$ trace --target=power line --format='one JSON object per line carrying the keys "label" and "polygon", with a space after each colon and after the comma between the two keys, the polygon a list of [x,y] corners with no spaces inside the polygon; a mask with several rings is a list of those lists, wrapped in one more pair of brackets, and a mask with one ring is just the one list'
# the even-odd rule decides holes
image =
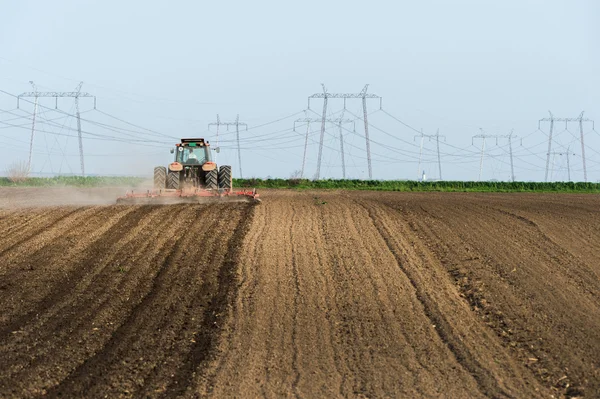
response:
{"label": "power line", "polygon": [[[116,120],[126,124],[146,131],[156,136],[169,138],[174,139],[178,139],[178,137],[158,132],[138,125],[132,123],[112,115],[105,112],[101,110],[94,108],[95,111]],[[125,129],[119,129],[122,130],[133,132],[137,132],[135,131]],[[106,126],[110,126],[111,125],[101,124]],[[148,134],[146,133],[142,133],[146,135]]]}
{"label": "power line", "polygon": [[[98,122],[89,119],[81,118],[80,119],[94,125],[134,138],[135,139],[125,139],[117,137],[89,132],[81,129],[82,134],[85,134],[96,137],[97,140],[112,140],[121,142],[136,143],[140,143],[140,145],[148,145],[145,143],[154,143],[167,144],[171,142],[144,139],[144,140],[136,138],[130,134],[122,132],[131,132],[135,134],[146,136],[148,133],[139,132],[119,127]],[[75,117],[77,116],[59,109],[54,109],[38,104],[38,108],[42,108],[63,114],[67,117]],[[57,127],[61,127],[61,126],[51,121],[53,121],[61,118],[57,118],[47,121],[49,125]],[[0,92],[15,98],[19,97],[3,90],[0,90]],[[20,125],[9,124],[3,121],[0,122],[10,127],[23,127]],[[16,114],[13,112],[8,112],[11,114],[19,117],[20,118],[25,118],[21,115]],[[22,100],[34,105],[34,102],[23,99]],[[76,129],[69,128],[66,130],[77,131]],[[83,111],[79,113],[82,114],[90,111]],[[72,137],[72,136],[61,134],[64,136]]]}
{"label": "power line", "polygon": [[[86,138],[88,139],[106,141],[113,141],[129,143],[133,143],[138,145],[142,145],[152,147],[158,147],[147,143],[163,143],[157,141],[137,139],[127,139],[106,135],[94,133],[82,130],[82,134],[85,134],[91,136]],[[0,121],[1,123],[10,127],[24,129],[28,130],[28,128],[23,125],[19,125],[11,124],[6,122]],[[71,137],[78,137],[71,135],[60,133],[48,132],[44,131],[46,133],[58,136]],[[60,127],[62,126],[53,122],[47,125],[61,128]],[[76,129],[71,128],[67,128],[65,130],[76,131]]]}

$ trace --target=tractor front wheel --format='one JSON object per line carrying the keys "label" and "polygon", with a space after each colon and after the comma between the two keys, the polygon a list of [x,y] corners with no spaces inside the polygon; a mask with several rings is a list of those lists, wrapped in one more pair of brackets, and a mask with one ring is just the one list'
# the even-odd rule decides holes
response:
{"label": "tractor front wheel", "polygon": [[162,190],[166,188],[167,172],[166,167],[162,166],[159,166],[154,168],[154,180],[153,178],[154,185],[154,189],[157,190]]}

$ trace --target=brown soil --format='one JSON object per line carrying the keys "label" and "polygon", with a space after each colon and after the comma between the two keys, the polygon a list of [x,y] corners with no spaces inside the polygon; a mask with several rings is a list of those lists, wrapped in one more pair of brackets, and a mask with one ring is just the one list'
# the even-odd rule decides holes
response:
{"label": "brown soil", "polygon": [[[87,188],[65,187],[0,187],[0,208],[6,208],[44,206],[56,206],[75,205],[79,206],[92,205],[109,205],[114,204],[117,197],[122,196],[133,189],[130,187],[105,187]],[[143,192],[152,186],[144,186],[145,188],[136,188],[135,192]]]}
{"label": "brown soil", "polygon": [[[516,397],[600,397],[600,197],[593,195],[552,195],[269,191],[261,194],[262,204],[232,204],[153,206],[64,206],[23,208],[21,192],[4,190],[4,203],[14,207],[0,209],[0,397],[281,397]],[[30,194],[26,206],[43,202]]]}

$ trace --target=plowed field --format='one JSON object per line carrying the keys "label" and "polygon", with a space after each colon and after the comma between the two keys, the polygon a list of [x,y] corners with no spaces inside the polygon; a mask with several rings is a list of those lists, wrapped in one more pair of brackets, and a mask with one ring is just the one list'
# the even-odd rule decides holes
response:
{"label": "plowed field", "polygon": [[497,398],[600,397],[600,198],[595,195],[560,195],[264,191],[261,205],[237,204],[146,206],[90,205],[92,196],[62,207],[57,192],[48,206],[40,190],[3,190],[0,211],[0,397],[396,397]]}

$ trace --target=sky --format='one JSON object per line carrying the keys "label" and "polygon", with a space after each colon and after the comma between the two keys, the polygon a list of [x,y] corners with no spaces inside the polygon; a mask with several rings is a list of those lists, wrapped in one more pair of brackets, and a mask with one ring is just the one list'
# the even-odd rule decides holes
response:
{"label": "sky", "polygon": [[[28,81],[34,81],[39,91],[72,91],[83,80],[82,90],[96,96],[96,111],[91,98],[80,98],[86,175],[150,175],[155,165],[165,165],[172,160],[169,150],[181,137],[206,137],[216,147],[216,129],[207,125],[217,119],[244,122],[240,134],[243,177],[291,177],[302,170],[305,139],[308,132],[304,177],[315,178],[322,124],[295,124],[295,118],[322,118],[323,99],[314,99],[307,110],[307,97],[322,92],[322,82],[330,93],[358,93],[369,83],[368,92],[382,97],[382,109],[376,99],[367,101],[373,179],[417,179],[424,171],[428,179],[440,179],[436,137],[418,137],[420,133],[431,136],[439,130],[442,180],[508,180],[512,178],[508,138],[473,138],[480,134],[506,136],[512,131],[513,168],[516,180],[545,180],[550,123],[537,121],[552,114],[557,118],[577,118],[583,110],[585,117],[600,122],[600,24],[600,3],[592,0],[416,1],[218,1],[93,1],[89,0],[19,1],[0,0],[3,16],[0,33],[0,174],[28,158],[34,99],[23,99],[16,110],[16,95],[34,90]],[[32,158],[32,172],[41,175],[80,173],[74,101],[70,98],[59,99],[56,111],[54,98],[39,99]],[[548,169],[548,180],[583,180],[583,159],[578,123],[555,122]],[[343,118],[354,121],[342,126],[346,178],[369,178],[362,104],[360,99],[347,100]],[[324,137],[320,178],[342,178],[342,157],[339,127],[327,122]],[[593,131],[591,122],[583,123],[588,180],[600,181],[600,125]],[[218,164],[232,164],[235,176],[240,176],[235,128],[220,127]],[[341,99],[328,99],[327,119],[340,119],[344,105]]]}

